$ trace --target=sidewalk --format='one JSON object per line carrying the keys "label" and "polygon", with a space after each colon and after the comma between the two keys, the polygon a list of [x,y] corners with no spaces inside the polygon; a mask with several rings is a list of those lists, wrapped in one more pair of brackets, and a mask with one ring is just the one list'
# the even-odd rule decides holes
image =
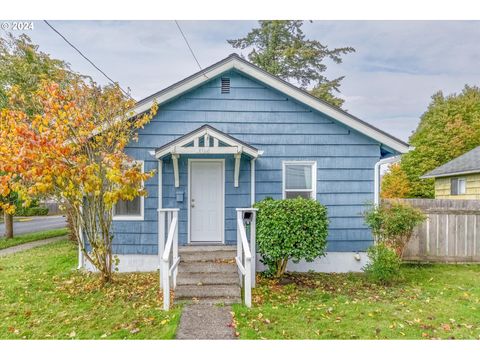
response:
{"label": "sidewalk", "polygon": [[62,236],[41,240],[35,241],[18,245],[14,246],[4,249],[0,250],[0,257],[5,256],[30,249],[45,245],[65,239],[66,235]]}

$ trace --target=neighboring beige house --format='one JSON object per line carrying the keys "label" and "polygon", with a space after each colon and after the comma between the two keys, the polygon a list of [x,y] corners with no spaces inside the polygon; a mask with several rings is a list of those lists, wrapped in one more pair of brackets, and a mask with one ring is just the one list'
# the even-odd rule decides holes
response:
{"label": "neighboring beige house", "polygon": [[480,200],[480,146],[472,150],[431,171],[421,177],[424,178],[435,178],[435,198],[440,199],[457,199]]}

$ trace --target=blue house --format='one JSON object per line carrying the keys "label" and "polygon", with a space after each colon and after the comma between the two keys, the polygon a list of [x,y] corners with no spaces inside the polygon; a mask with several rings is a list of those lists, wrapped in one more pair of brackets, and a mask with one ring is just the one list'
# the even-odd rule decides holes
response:
{"label": "blue house", "polygon": [[[366,205],[375,201],[378,196],[379,164],[408,151],[408,144],[266,72],[236,55],[232,55],[187,78],[138,102],[135,109],[136,114],[148,111],[155,100],[159,105],[159,111],[152,121],[139,132],[139,140],[128,145],[127,152],[134,159],[142,163],[145,171],[156,170],[156,175],[144,184],[149,196],[129,202],[120,202],[115,209],[113,252],[120,257],[119,271],[150,271],[158,269],[170,231],[187,257],[213,246],[229,252],[242,236],[237,219],[254,216],[250,209],[254,203],[267,197],[278,199],[301,196],[315,199],[327,206],[330,220],[327,256],[312,263],[291,264],[290,270],[345,271],[359,271],[366,261],[365,251],[372,243],[372,234],[361,217]],[[175,217],[175,229],[168,231]],[[255,250],[251,249],[255,269]],[[175,240],[171,250],[177,252]]]}

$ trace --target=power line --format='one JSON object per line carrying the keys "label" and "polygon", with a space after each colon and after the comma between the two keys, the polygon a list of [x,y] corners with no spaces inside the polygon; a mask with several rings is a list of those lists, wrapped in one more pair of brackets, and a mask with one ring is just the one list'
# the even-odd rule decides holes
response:
{"label": "power line", "polygon": [[118,82],[116,82],[112,79],[103,71],[96,65],[74,45],[62,34],[50,24],[47,20],[42,20],[56,33],[68,44],[74,49],[86,60],[96,69],[103,75],[113,84],[117,84],[121,91],[127,96],[132,99],[133,99],[128,92],[127,92],[120,86]]}
{"label": "power line", "polygon": [[[192,55],[200,70],[203,72],[203,69],[198,60],[186,37],[179,24],[177,20],[174,20],[184,40]],[[204,72],[203,75],[208,78],[205,74]]]}

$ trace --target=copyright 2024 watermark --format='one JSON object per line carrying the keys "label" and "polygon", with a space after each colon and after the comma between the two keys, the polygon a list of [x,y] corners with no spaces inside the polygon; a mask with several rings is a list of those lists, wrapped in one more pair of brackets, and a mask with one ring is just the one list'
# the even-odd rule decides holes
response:
{"label": "copyright 2024 watermark", "polygon": [[34,30],[34,22],[32,21],[1,21],[0,24],[1,29],[7,31],[21,31]]}

